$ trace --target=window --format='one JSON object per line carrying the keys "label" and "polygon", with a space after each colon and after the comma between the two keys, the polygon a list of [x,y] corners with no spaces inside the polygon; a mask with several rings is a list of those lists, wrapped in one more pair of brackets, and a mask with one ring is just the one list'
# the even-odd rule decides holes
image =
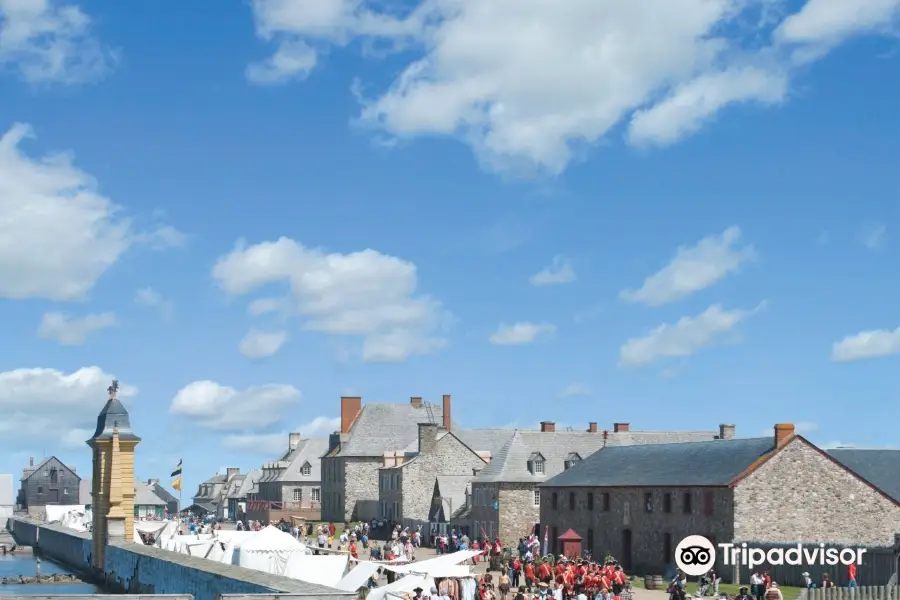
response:
{"label": "window", "polygon": [[50,470],[50,483],[53,484],[57,484],[58,482],[58,473],[57,469],[54,468]]}
{"label": "window", "polygon": [[293,500],[296,502],[301,502],[302,500],[302,489],[298,488],[294,488],[296,489],[293,489]]}
{"label": "window", "polygon": [[581,459],[580,455],[576,453],[571,453],[566,456],[564,463],[564,470],[567,470],[575,466]]}
{"label": "window", "polygon": [[559,534],[558,527],[554,526],[551,529],[551,551],[554,555],[558,553],[558,546],[559,542],[558,540]]}
{"label": "window", "polygon": [[42,486],[38,486],[37,488],[37,492],[38,494],[42,494],[43,492],[43,488]]}
{"label": "window", "polygon": [[709,490],[704,492],[704,514],[707,516],[712,516],[714,513],[715,504],[713,491]]}
{"label": "window", "polygon": [[666,492],[663,497],[663,511],[666,513],[672,513],[672,497],[671,493]]}
{"label": "window", "polygon": [[602,509],[604,512],[608,512],[611,510],[610,493],[602,493]]}
{"label": "window", "polygon": [[311,501],[315,503],[321,502],[320,501],[320,488],[313,488],[311,491]]}
{"label": "window", "polygon": [[[590,510],[594,510],[594,496],[592,492],[588,492],[587,495],[587,509]],[[589,544],[588,547],[589,551],[591,548],[591,544]]]}
{"label": "window", "polygon": [[533,461],[534,469],[534,474],[544,474],[544,463],[543,459],[537,459]]}
{"label": "window", "polygon": [[310,476],[311,472],[311,465],[308,463],[306,463],[302,466],[301,471],[301,475],[304,476]]}
{"label": "window", "polygon": [[533,492],[533,502],[534,506],[540,506],[540,489],[535,489]]}
{"label": "window", "polygon": [[692,513],[692,497],[690,492],[685,492],[683,496],[683,513],[688,514]]}
{"label": "window", "polygon": [[571,510],[575,510],[576,503],[575,500],[575,493],[570,491],[569,496],[569,509]]}
{"label": "window", "polygon": [[649,513],[653,512],[653,508],[652,495],[651,493],[644,493],[644,499],[645,511]]}
{"label": "window", "polygon": [[552,509],[557,509],[558,507],[558,495],[556,492],[552,493],[551,501],[551,505]]}
{"label": "window", "polygon": [[587,552],[593,554],[594,534],[593,529],[588,528],[587,533],[587,546],[586,548]]}

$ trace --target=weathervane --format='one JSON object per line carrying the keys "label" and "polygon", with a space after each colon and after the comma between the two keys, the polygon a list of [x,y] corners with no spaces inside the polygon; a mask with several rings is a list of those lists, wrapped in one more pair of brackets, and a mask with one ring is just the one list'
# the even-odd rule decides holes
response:
{"label": "weathervane", "polygon": [[109,398],[111,400],[115,400],[116,398],[119,387],[119,383],[118,380],[113,380],[111,384],[108,388]]}

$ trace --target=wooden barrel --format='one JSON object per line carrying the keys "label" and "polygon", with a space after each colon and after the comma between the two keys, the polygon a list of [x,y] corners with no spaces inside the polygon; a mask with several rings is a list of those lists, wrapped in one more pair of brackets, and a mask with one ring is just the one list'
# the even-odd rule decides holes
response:
{"label": "wooden barrel", "polygon": [[650,589],[659,590],[664,590],[663,578],[662,575],[653,575],[652,581],[653,587]]}
{"label": "wooden barrel", "polygon": [[654,576],[649,575],[645,575],[644,580],[644,588],[648,590],[653,590],[658,589],[654,585]]}

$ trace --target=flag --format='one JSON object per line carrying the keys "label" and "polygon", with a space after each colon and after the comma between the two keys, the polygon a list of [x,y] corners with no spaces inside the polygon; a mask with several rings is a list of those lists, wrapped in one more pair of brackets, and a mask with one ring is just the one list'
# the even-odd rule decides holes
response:
{"label": "flag", "polygon": [[180,475],[173,480],[171,485],[173,489],[180,492],[182,489],[182,479]]}
{"label": "flag", "polygon": [[548,553],[549,539],[549,526],[545,526],[544,532],[544,536],[542,553],[545,557]]}
{"label": "flag", "polygon": [[173,477],[180,477],[182,473],[182,460],[180,459],[175,469],[171,474],[170,476]]}

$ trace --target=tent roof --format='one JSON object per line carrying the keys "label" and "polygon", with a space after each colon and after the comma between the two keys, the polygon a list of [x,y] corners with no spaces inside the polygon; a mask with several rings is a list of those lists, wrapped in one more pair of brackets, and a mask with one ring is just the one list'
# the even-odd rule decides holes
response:
{"label": "tent roof", "polygon": [[305,551],[305,547],[297,540],[287,533],[283,532],[275,527],[270,525],[256,533],[241,544],[240,551],[289,551],[294,550],[301,551]]}

